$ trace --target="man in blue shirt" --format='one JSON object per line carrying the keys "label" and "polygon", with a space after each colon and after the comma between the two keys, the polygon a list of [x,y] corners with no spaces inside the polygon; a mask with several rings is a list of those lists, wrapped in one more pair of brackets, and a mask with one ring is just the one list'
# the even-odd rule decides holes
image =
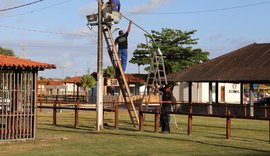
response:
{"label": "man in blue shirt", "polygon": [[112,11],[115,11],[120,12],[120,6],[121,8],[120,0],[110,0],[110,2],[112,5]]}

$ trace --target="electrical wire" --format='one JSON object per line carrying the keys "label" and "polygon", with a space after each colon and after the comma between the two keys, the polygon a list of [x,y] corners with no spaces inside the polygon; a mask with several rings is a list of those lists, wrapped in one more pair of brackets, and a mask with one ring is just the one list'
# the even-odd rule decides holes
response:
{"label": "electrical wire", "polygon": [[0,12],[8,11],[16,9],[23,7],[24,7],[38,3],[43,1],[45,0],[39,0],[35,1],[28,3],[13,7],[4,9],[0,9]]}
{"label": "electrical wire", "polygon": [[66,1],[61,1],[61,2],[50,5],[45,7],[34,10],[29,11],[22,13],[8,16],[0,17],[1,18],[7,18],[19,16],[23,16],[24,15],[33,13],[43,10],[57,6],[62,5],[71,1],[73,0],[64,0]]}
{"label": "electrical wire", "polygon": [[154,12],[150,13],[152,12],[124,12],[122,13],[135,14],[145,14],[143,15],[150,14],[148,15],[153,14],[165,15],[168,14],[168,15],[175,14],[188,14],[203,13],[212,12],[221,11],[237,9],[249,7],[255,6],[262,5],[270,3],[270,1],[264,1],[262,2],[261,2],[250,4],[236,6],[230,7],[220,8],[214,9],[202,10],[192,11],[176,12],[169,12],[165,13],[167,12],[162,13]]}
{"label": "electrical wire", "polygon": [[0,27],[4,28],[13,29],[26,31],[35,32],[43,33],[54,34],[62,35],[75,36],[81,36],[86,37],[89,35],[80,34],[68,33],[56,32],[43,30],[39,30],[33,29],[23,28],[11,26],[0,25]]}

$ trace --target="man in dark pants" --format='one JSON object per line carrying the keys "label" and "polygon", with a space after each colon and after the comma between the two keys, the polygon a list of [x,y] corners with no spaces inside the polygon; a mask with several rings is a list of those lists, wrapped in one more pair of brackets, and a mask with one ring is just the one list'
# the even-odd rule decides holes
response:
{"label": "man in dark pants", "polygon": [[161,106],[160,121],[160,122],[162,129],[162,133],[170,133],[170,125],[169,127],[170,120],[170,116],[169,112],[173,111],[172,110],[172,103],[176,102],[175,101],[172,91],[173,91],[174,84],[171,83],[171,84],[164,85],[166,86],[160,90],[163,92],[162,96],[162,100],[163,102]]}

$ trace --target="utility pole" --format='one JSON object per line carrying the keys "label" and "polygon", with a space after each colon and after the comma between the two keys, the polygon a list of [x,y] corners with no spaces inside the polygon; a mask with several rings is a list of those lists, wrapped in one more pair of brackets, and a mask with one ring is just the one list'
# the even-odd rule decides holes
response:
{"label": "utility pole", "polygon": [[65,69],[66,67],[65,66],[61,66],[60,69],[61,69],[63,78],[65,78],[64,75],[65,77],[64,72],[65,74]]}
{"label": "utility pole", "polygon": [[27,45],[24,43],[21,44],[22,54],[22,58],[27,58]]}
{"label": "utility pole", "polygon": [[87,74],[90,75],[90,68],[87,69]]}
{"label": "utility pole", "polygon": [[97,117],[96,124],[96,130],[99,131],[103,129],[103,80],[103,48],[102,29],[102,16],[101,12],[102,8],[102,0],[98,0],[98,53],[97,72],[98,72],[97,79],[97,94],[96,113],[96,119]]}

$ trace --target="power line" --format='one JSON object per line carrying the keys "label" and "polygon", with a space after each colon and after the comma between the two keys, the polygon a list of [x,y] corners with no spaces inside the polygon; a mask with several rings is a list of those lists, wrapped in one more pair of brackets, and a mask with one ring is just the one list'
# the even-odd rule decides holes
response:
{"label": "power line", "polygon": [[165,13],[167,12],[162,13],[154,12],[150,13],[152,12],[125,12],[123,13],[136,14],[162,14],[160,15],[165,14],[188,14],[203,13],[212,12],[221,11],[230,10],[243,8],[255,6],[262,5],[270,3],[270,1],[264,1],[262,2],[261,2],[250,4],[235,6],[231,7],[227,7],[214,9],[202,10],[192,11],[176,12],[169,12]]}
{"label": "power line", "polygon": [[32,2],[28,3],[13,7],[4,9],[1,9],[0,12],[8,11],[11,10],[16,9],[27,6],[32,5],[36,3],[38,3],[43,1],[45,0],[39,0]]}
{"label": "power line", "polygon": [[26,31],[35,32],[43,33],[54,34],[62,35],[75,36],[80,36],[87,37],[87,35],[80,34],[70,33],[55,32],[51,31],[41,30],[33,29],[23,28],[11,26],[0,25],[0,27],[4,28],[13,29]]}
{"label": "power line", "polygon": [[57,6],[62,5],[71,1],[73,0],[64,0],[66,1],[61,1],[61,2],[50,5],[45,7],[34,10],[29,11],[22,13],[8,16],[0,17],[2,18],[6,18],[20,16],[33,13],[43,10],[53,7]]}

